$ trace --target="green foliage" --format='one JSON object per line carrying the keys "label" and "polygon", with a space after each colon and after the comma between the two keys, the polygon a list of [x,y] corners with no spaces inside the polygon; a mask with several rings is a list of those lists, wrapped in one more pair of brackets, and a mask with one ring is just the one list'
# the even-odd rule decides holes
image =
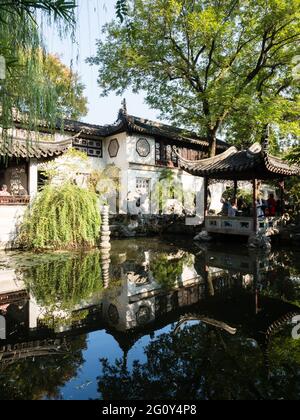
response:
{"label": "green foliage", "polygon": [[173,170],[167,169],[163,169],[160,175],[158,182],[154,186],[152,193],[153,200],[156,202],[160,211],[163,212],[166,210],[167,203],[169,199],[176,199],[179,203],[183,203],[183,188],[182,184],[178,179],[176,175]]}
{"label": "green foliage", "polygon": [[72,0],[10,0],[0,1],[0,9],[17,15],[24,19],[28,17],[35,21],[36,15],[35,11],[40,10],[46,13],[49,17],[53,16],[54,20],[62,19],[67,22],[73,24],[74,22],[74,16],[73,12],[76,6],[76,1]]}
{"label": "green foliage", "polygon": [[286,160],[293,164],[297,164],[300,165],[300,145],[298,145],[294,147],[289,149],[286,153]]}
{"label": "green foliage", "polygon": [[[55,70],[58,74],[49,77],[49,65],[52,59],[46,56],[41,22],[45,16],[49,23],[54,23],[62,36],[73,31],[75,21],[74,12],[76,5],[75,0],[53,0],[37,1],[20,0],[16,1],[0,1],[0,56],[4,57],[6,65],[6,78],[0,81],[0,105],[1,109],[0,126],[4,128],[10,128],[13,124],[14,114],[18,111],[26,116],[23,122],[28,128],[36,129],[39,121],[44,120],[52,128],[58,116],[62,118],[65,108],[58,106],[61,93],[61,79],[63,67],[56,65]],[[74,96],[82,94],[82,86],[70,71],[69,95],[64,90],[67,106],[73,89],[75,89]],[[75,81],[79,87],[74,87]]]}
{"label": "green foliage", "polygon": [[132,369],[125,368],[121,359],[112,363],[106,359],[101,359],[102,372],[98,379],[98,390],[103,400],[137,400],[141,399],[168,400],[242,400],[299,400],[299,392],[300,342],[287,336],[291,328],[287,328],[285,334],[281,333],[272,343],[270,351],[271,368],[269,376],[267,373],[262,351],[254,340],[242,332],[234,336],[229,336],[201,323],[181,329],[177,334],[173,332],[161,334],[154,338],[144,349],[145,361],[134,361]]}
{"label": "green foliage", "polygon": [[211,155],[215,154],[216,134],[224,133],[229,141],[245,145],[260,141],[266,125],[270,123],[276,126],[274,142],[288,135],[300,136],[299,117],[300,106],[298,65],[300,50],[299,0],[250,0],[246,2],[234,1],[196,0],[130,0],[128,4],[128,18],[130,26],[112,22],[105,27],[106,40],[98,40],[98,54],[88,59],[88,63],[99,66],[99,84],[105,96],[112,91],[121,94],[126,88],[132,88],[134,92],[145,91],[147,104],[161,111],[161,116],[188,128],[194,128],[211,142]]}
{"label": "green foliage", "polygon": [[167,289],[172,288],[182,273],[183,265],[182,260],[169,260],[167,254],[162,254],[152,262],[150,267],[153,277],[158,284]]}
{"label": "green foliage", "polygon": [[[101,257],[99,249],[95,251],[78,255],[58,255],[54,258],[46,260],[25,270],[24,275],[26,286],[34,297],[38,304],[46,310],[48,317],[54,318],[54,312],[59,310],[66,311],[74,311],[75,307],[81,302],[90,298],[97,292],[102,291],[102,284]],[[66,323],[65,313],[61,322]],[[73,315],[72,319],[75,319]]]}
{"label": "green foliage", "polygon": [[[243,199],[248,205],[252,205],[253,201],[253,196],[251,191],[246,190],[242,189],[238,189],[237,192],[236,198],[239,199]],[[227,188],[225,192],[223,193],[222,197],[226,199],[230,200],[234,198],[234,188]]]}
{"label": "green foliage", "polygon": [[78,173],[84,172],[88,173],[91,169],[89,160],[86,153],[77,150],[71,147],[64,155],[63,159],[50,161],[44,164],[41,172],[47,179],[49,184],[54,183],[58,180],[64,182],[75,183],[78,177]]}
{"label": "green foliage", "polygon": [[28,357],[22,360],[17,360],[13,363],[0,370],[0,390],[1,400],[42,400],[46,398],[53,399],[62,399],[61,389],[70,379],[76,375],[84,361],[83,353],[86,348],[86,336],[83,335],[74,339],[70,339],[62,346],[58,346],[58,353],[49,350],[49,355],[41,357]]}
{"label": "green foliage", "polygon": [[150,267],[154,280],[163,287],[167,289],[171,289],[180,279],[183,271],[184,265],[189,263],[189,254],[184,254],[179,256],[175,256],[171,257],[167,254],[160,254],[151,261]]}
{"label": "green foliage", "polygon": [[124,20],[128,14],[128,9],[127,0],[117,0],[116,5],[116,14],[122,24],[124,21]]}
{"label": "green foliage", "polygon": [[49,54],[44,57],[42,65],[43,75],[42,83],[46,83],[49,89],[52,87],[54,91],[54,95],[56,98],[55,102],[57,110],[56,111],[58,116],[77,120],[86,115],[88,110],[87,107],[87,99],[83,94],[85,87],[80,81],[79,75],[61,62],[58,56]]}
{"label": "green foliage", "polygon": [[285,182],[285,194],[286,200],[289,204],[289,212],[292,222],[298,225],[300,224],[300,181],[299,177],[294,177],[287,179]]}
{"label": "green foliage", "polygon": [[48,184],[54,183],[55,184],[63,182],[72,183],[88,190],[97,195],[101,204],[107,204],[109,194],[117,192],[120,188],[120,169],[114,165],[108,165],[104,170],[95,170],[85,152],[78,151],[72,148],[65,153],[63,159],[55,160],[44,164],[42,172],[47,180]]}
{"label": "green foliage", "polygon": [[105,169],[101,170],[95,170],[91,171],[89,178],[89,185],[90,189],[98,194],[101,201],[105,204],[107,204],[107,196],[112,192],[116,192],[120,190],[120,170],[115,164],[109,164]]}
{"label": "green foliage", "polygon": [[100,232],[101,221],[97,195],[90,191],[81,188],[70,183],[66,183],[60,186],[47,185],[44,189],[37,197],[25,216],[24,221],[20,229],[19,242],[24,248],[35,249],[67,249],[83,247],[96,247]]}

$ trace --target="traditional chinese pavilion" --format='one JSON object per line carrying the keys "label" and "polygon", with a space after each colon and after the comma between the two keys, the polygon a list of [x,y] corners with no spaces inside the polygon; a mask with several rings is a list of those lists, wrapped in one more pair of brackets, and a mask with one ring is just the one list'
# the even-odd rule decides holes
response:
{"label": "traditional chinese pavilion", "polygon": [[[269,154],[268,149],[268,141],[266,140],[263,145],[256,143],[246,150],[239,151],[236,147],[232,147],[215,157],[194,161],[187,160],[178,154],[180,168],[193,175],[205,178],[205,192],[204,196],[205,204],[205,228],[208,233],[232,234],[239,235],[250,236],[254,233],[263,232],[269,235],[277,233],[276,228],[282,217],[270,217],[258,218],[257,208],[258,192],[258,180],[263,181],[278,180],[280,185],[284,178],[294,176],[300,176],[300,167],[294,165],[290,165],[286,162]],[[236,199],[238,181],[251,181],[253,185],[253,217],[233,217],[208,215],[208,194],[209,182],[212,180],[226,180],[234,182],[234,194]]]}

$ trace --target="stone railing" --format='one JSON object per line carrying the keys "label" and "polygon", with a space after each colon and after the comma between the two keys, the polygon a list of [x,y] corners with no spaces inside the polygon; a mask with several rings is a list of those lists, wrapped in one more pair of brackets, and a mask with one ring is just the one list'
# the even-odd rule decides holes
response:
{"label": "stone railing", "polygon": [[[216,233],[229,234],[249,236],[253,234],[254,230],[254,221],[252,217],[237,217],[215,216],[206,216],[205,219],[205,228],[208,233]],[[277,217],[270,217],[266,218],[259,218],[257,221],[257,232],[268,233],[268,231],[276,231],[280,226],[281,218]]]}

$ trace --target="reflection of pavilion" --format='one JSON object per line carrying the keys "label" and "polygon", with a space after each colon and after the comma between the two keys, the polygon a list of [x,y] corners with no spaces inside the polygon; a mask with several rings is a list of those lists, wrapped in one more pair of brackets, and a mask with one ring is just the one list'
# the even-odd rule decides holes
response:
{"label": "reflection of pavilion", "polygon": [[228,288],[239,285],[241,287],[248,287],[252,286],[257,287],[261,282],[266,273],[275,269],[275,265],[272,255],[267,255],[262,253],[258,254],[254,252],[236,252],[226,253],[223,249],[217,249],[215,246],[214,249],[202,247],[199,248],[202,250],[201,264],[205,267],[206,277],[209,287],[210,295],[215,287],[218,291],[222,286]]}

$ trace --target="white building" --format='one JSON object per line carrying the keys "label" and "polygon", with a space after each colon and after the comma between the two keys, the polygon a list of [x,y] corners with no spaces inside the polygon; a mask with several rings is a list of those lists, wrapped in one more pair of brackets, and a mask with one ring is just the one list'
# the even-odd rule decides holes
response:
{"label": "white building", "polygon": [[[64,154],[72,147],[87,154],[88,158],[87,163],[81,167],[78,173],[78,179],[83,181],[91,172],[114,168],[111,172],[115,178],[106,197],[112,214],[149,215],[177,213],[186,214],[186,224],[193,225],[202,223],[204,214],[203,179],[186,173],[178,168],[178,159],[173,149],[174,145],[185,158],[197,160],[207,156],[208,142],[195,134],[181,129],[128,115],[125,106],[119,113],[116,123],[105,126],[98,126],[75,121],[65,120],[62,126],[58,124],[56,134],[52,134],[44,127],[40,127],[39,133],[29,132],[23,129],[21,122],[16,122],[11,142],[0,142],[0,154],[2,158],[0,165],[0,185],[6,184],[11,197],[0,197],[0,247],[7,247],[16,237],[16,228],[27,206],[44,182],[42,171],[45,162],[56,159],[58,164],[63,166],[65,162]],[[220,207],[220,197],[224,187],[215,184],[211,207],[218,211]],[[227,149],[226,143],[218,141],[218,153]],[[171,184],[176,187],[170,192],[165,178],[171,179]],[[159,200],[159,194],[164,196]],[[158,185],[163,185],[159,190]]]}

